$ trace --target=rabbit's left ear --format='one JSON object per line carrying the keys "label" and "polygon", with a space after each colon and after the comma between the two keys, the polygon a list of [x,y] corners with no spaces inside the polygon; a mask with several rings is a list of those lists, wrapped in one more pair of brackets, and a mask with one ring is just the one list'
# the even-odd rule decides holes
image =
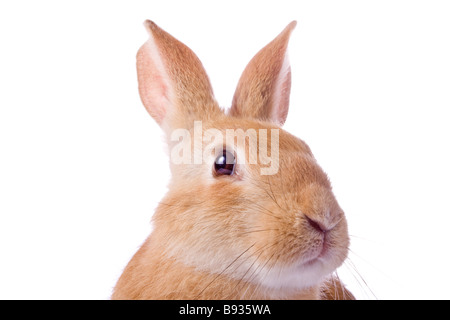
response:
{"label": "rabbit's left ear", "polygon": [[290,66],[287,54],[287,50],[289,38],[292,31],[296,25],[296,21],[293,21],[271,42],[254,56],[245,69],[240,79],[233,98],[232,106],[229,113],[231,116],[252,118],[275,123],[280,125],[284,124],[288,113],[291,82],[291,77]]}
{"label": "rabbit's left ear", "polygon": [[149,113],[164,130],[188,127],[193,124],[193,120],[200,120],[222,113],[214,97],[212,88],[207,75],[198,57],[185,45],[157,26],[154,22],[147,20],[144,24],[149,34],[149,39],[139,50],[137,56],[137,67],[139,91],[142,102]]}

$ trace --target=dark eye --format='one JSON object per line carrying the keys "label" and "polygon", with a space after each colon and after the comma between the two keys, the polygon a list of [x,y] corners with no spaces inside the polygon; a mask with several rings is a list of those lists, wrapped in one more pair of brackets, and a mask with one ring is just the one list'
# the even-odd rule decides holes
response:
{"label": "dark eye", "polygon": [[214,171],[216,175],[232,175],[234,172],[236,161],[234,154],[226,150],[223,150],[216,158],[214,166]]}

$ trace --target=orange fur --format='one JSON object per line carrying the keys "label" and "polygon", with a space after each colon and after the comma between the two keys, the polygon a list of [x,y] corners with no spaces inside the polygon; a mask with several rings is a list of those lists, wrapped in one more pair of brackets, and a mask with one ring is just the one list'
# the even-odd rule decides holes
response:
{"label": "orange fur", "polygon": [[[290,85],[290,69],[286,63],[286,53],[289,36],[296,23],[291,23],[278,37],[256,55],[249,64],[239,82],[229,115],[222,112],[215,101],[207,76],[199,60],[191,50],[151,22],[145,22],[151,38],[138,52],[138,75],[141,98],[148,111],[166,132],[171,148],[170,133],[179,127],[193,132],[193,121],[202,120],[202,131],[212,128],[224,134],[230,129],[255,130],[266,129],[279,131],[279,148],[278,171],[272,175],[261,175],[260,168],[265,165],[258,159],[252,164],[248,150],[235,150],[237,155],[246,157],[246,164],[237,164],[233,176],[213,176],[212,171],[214,157],[205,159],[201,164],[171,164],[172,176],[168,192],[159,205],[152,218],[154,230],[126,267],[113,292],[112,299],[337,299],[354,298],[337,278],[330,276],[346,259],[349,242],[346,219],[333,194],[328,178],[317,163],[307,144],[280,128],[286,117]],[[262,138],[269,150],[277,141],[269,136],[258,136],[257,149]]]}
{"label": "orange fur", "polygon": [[[286,70],[283,70],[283,64],[288,62],[286,53],[289,37],[296,25],[295,21],[288,25],[280,35],[265,47],[257,53],[244,70],[235,93],[230,111],[230,115],[235,116],[241,116],[264,120],[276,120],[283,124],[287,116],[289,104],[289,95],[291,84],[290,66],[287,63]],[[279,85],[280,94],[276,95],[276,86]],[[275,115],[276,108],[279,114]]]}

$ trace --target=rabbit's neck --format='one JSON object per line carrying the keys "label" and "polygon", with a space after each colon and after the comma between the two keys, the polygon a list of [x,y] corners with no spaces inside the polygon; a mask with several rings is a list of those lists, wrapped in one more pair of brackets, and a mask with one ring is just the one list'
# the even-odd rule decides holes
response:
{"label": "rabbit's neck", "polygon": [[224,275],[212,274],[198,270],[164,254],[160,248],[153,246],[149,238],[135,255],[126,268],[117,285],[112,298],[120,299],[232,299],[320,299],[320,293],[319,286],[296,291],[270,288],[248,282],[236,280]]}

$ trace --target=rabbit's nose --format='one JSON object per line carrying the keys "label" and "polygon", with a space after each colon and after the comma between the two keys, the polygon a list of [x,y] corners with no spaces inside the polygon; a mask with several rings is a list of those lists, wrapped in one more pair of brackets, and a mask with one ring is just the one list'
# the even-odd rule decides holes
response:
{"label": "rabbit's nose", "polygon": [[305,214],[306,219],[311,226],[318,231],[324,233],[330,230],[321,223],[317,221],[312,219],[306,215]]}

